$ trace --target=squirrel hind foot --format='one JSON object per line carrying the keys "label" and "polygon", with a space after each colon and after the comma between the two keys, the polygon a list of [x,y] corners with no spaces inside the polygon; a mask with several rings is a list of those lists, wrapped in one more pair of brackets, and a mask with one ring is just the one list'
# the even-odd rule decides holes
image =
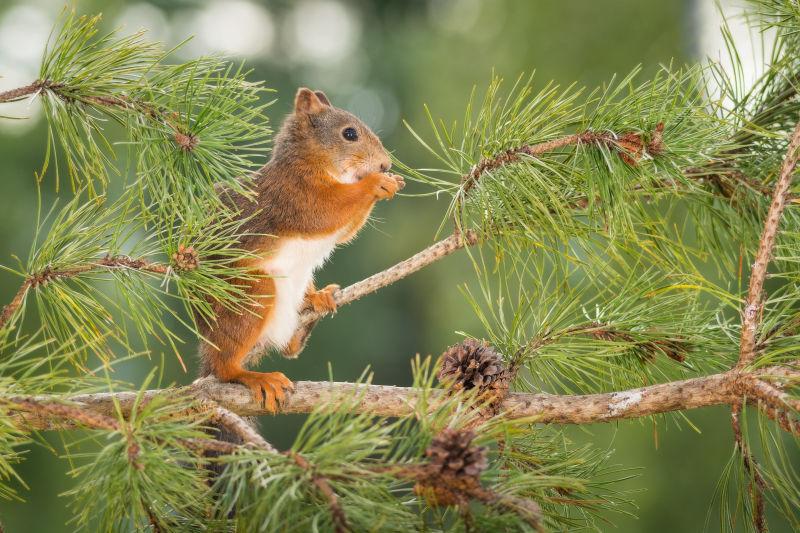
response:
{"label": "squirrel hind foot", "polygon": [[224,381],[235,382],[245,385],[250,391],[254,401],[261,404],[264,409],[276,414],[279,404],[285,399],[285,390],[293,391],[294,385],[282,372],[270,372],[266,373],[243,370],[239,373],[232,376]]}

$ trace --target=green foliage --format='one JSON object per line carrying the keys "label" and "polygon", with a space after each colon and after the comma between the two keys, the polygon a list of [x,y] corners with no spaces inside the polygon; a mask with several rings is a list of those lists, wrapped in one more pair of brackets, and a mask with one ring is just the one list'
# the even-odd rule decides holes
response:
{"label": "green foliage", "polygon": [[609,250],[605,263],[596,264],[589,260],[561,261],[564,256],[536,250],[487,259],[483,250],[479,250],[473,262],[479,277],[477,287],[464,286],[465,294],[481,320],[484,334],[507,354],[510,364],[523,366],[530,371],[518,385],[529,390],[539,390],[544,384],[558,391],[588,393],[624,389],[728,368],[735,359],[735,326],[716,316],[720,305],[708,301],[702,294],[713,289],[696,274],[680,270],[679,265],[656,264],[645,255],[617,255]]}
{"label": "green foliage", "polygon": [[[440,228],[477,229],[484,243],[469,250],[477,278],[462,289],[483,328],[472,335],[490,340],[516,372],[513,390],[587,393],[612,391],[721,371],[736,363],[743,270],[752,257],[777,171],[786,150],[786,132],[797,122],[798,20],[795,1],[756,1],[760,20],[775,28],[775,44],[768,70],[751,86],[745,86],[731,34],[723,29],[735,67],[667,65],[646,80],[639,68],[594,90],[546,84],[537,90],[533,76],[518,78],[508,90],[497,76],[480,98],[474,90],[460,124],[429,118],[430,138],[408,128],[441,168],[418,170],[397,162],[403,173],[451,199]],[[128,388],[109,378],[117,347],[136,357],[134,346],[166,346],[180,358],[184,340],[164,320],[172,316],[197,335],[196,321],[213,318],[213,304],[248,313],[253,306],[240,285],[255,276],[236,263],[249,255],[239,246],[242,222],[216,196],[220,186],[248,195],[248,178],[262,157],[271,132],[265,113],[268,89],[247,79],[247,71],[215,56],[170,65],[167,52],[139,35],[98,34],[98,18],[67,13],[45,52],[38,84],[49,128],[43,178],[66,171],[72,186],[72,199],[40,211],[28,259],[7,271],[19,277],[22,296],[0,328],[0,398]],[[574,445],[559,427],[539,428],[533,420],[480,419],[481,397],[434,393],[436,368],[430,358],[414,361],[415,413],[397,418],[355,414],[361,393],[319,407],[305,422],[291,448],[284,453],[245,446],[214,459],[201,455],[207,420],[188,400],[138,397],[128,418],[118,409],[111,425],[65,438],[63,453],[74,466],[75,487],[67,492],[78,528],[107,531],[217,529],[323,531],[335,529],[339,508],[354,531],[534,530],[520,502],[533,499],[542,509],[544,526],[557,530],[600,529],[609,512],[632,513],[632,497],[618,486],[633,474],[612,464],[613,451]],[[800,332],[798,211],[792,206],[785,215],[759,338],[757,368],[795,362]],[[492,496],[460,506],[436,506],[413,489],[431,442],[445,429],[477,428],[475,446],[485,446],[489,465],[479,476],[480,486]],[[758,431],[743,430],[744,442],[761,457],[757,472],[767,480],[769,504],[797,527],[796,439],[781,432],[775,421],[758,418]],[[756,474],[737,450],[721,478],[716,500],[726,529],[756,515],[755,498],[744,493]],[[13,418],[9,402],[0,403],[0,497],[13,498],[20,480],[13,469],[26,447],[40,441]],[[116,144],[128,146],[133,180],[118,163]],[[121,193],[115,201],[106,197],[110,177],[120,175]],[[225,468],[212,482],[205,471],[211,461]],[[786,399],[798,398],[798,383],[786,383]],[[26,337],[26,327],[38,321],[39,334]],[[190,250],[195,255],[187,264],[177,258]]]}
{"label": "green foliage", "polygon": [[[674,69],[666,66],[650,81],[640,81],[639,69],[580,98],[583,91],[572,86],[562,91],[549,84],[536,93],[531,78],[520,78],[505,95],[500,91],[504,81],[496,76],[478,106],[473,92],[463,124],[447,127],[443,121],[435,121],[429,113],[435,143],[426,143],[414,129],[410,130],[431,151],[444,167],[423,172],[404,168],[409,175],[436,188],[437,193],[451,193],[454,199],[449,218],[456,209],[460,224],[481,227],[497,238],[497,248],[509,247],[509,240],[538,241],[546,237],[565,243],[574,237],[585,239],[600,232],[613,241],[638,238],[662,214],[646,208],[649,198],[667,193],[703,200],[697,183],[685,175],[685,169],[707,165],[713,155],[724,146],[729,135],[724,124],[709,114],[700,68]],[[473,189],[465,180],[453,181],[448,176],[464,177],[482,161],[524,146],[535,146],[576,133],[589,132],[608,135],[608,143],[573,143],[539,156],[522,155],[517,162],[488,170],[479,177],[479,186]],[[664,153],[641,154],[641,161],[626,160],[625,135],[638,135],[649,143],[659,123],[663,124]]]}
{"label": "green foliage", "polygon": [[40,74],[41,92],[48,124],[50,140],[45,170],[51,154],[56,158],[56,180],[59,174],[58,153],[64,160],[73,189],[83,187],[93,196],[105,190],[109,173],[120,173],[115,164],[115,154],[104,116],[122,125],[126,134],[125,142],[131,144],[136,153],[136,182],[143,196],[158,199],[156,220],[170,220],[178,210],[184,217],[201,214],[208,201],[215,199],[214,185],[223,183],[241,192],[245,190],[241,178],[256,168],[254,160],[262,157],[271,131],[263,111],[272,102],[260,103],[266,90],[261,84],[245,80],[246,72],[242,67],[236,68],[222,58],[206,57],[174,66],[165,62],[169,55],[158,44],[145,41],[142,33],[120,38],[113,32],[97,37],[100,16],[86,17],[67,11],[59,32],[46,51]]}
{"label": "green foliage", "polygon": [[[209,201],[217,199],[215,187],[224,185],[237,192],[246,193],[246,177],[258,167],[253,164],[263,157],[265,146],[271,133],[264,110],[273,102],[261,103],[266,91],[262,84],[248,81],[243,67],[236,68],[221,58],[212,57],[163,68],[134,98],[148,103],[151,109],[156,109],[157,121],[150,112],[134,114],[128,127],[132,134],[132,149],[136,151],[138,184],[152,199],[159,199],[151,205],[157,213],[156,220],[195,215],[202,215]],[[190,149],[181,147],[177,140],[180,136],[190,137],[197,145]]]}
{"label": "green foliage", "polygon": [[72,500],[76,526],[93,531],[115,531],[146,528],[150,525],[156,528],[170,530],[187,527],[202,527],[203,510],[210,504],[209,493],[201,460],[195,451],[186,449],[185,440],[207,437],[197,417],[175,415],[190,408],[189,402],[179,403],[174,399],[156,398],[144,402],[141,395],[135,403],[128,421],[119,415],[120,429],[98,437],[100,449],[92,452],[74,452],[69,454],[70,459],[81,463],[70,472],[76,479],[76,487],[64,494]]}

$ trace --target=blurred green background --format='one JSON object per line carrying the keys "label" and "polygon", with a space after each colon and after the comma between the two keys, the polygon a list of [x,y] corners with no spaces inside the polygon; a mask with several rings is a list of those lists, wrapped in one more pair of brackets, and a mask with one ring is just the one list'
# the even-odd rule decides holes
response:
{"label": "blurred green background", "polygon": [[[493,70],[508,79],[535,69],[540,85],[551,79],[562,84],[596,85],[641,63],[651,73],[660,63],[689,61],[714,52],[713,0],[673,0],[664,2],[633,0],[575,0],[570,2],[509,0],[429,0],[370,2],[310,0],[300,2],[155,0],[150,2],[80,1],[76,4],[80,13],[102,12],[108,28],[122,26],[127,33],[146,27],[152,38],[173,45],[195,34],[177,57],[221,51],[246,61],[254,70],[252,77],[277,90],[278,102],[269,111],[275,126],[288,111],[294,91],[301,84],[324,90],[335,104],[357,113],[379,133],[387,147],[410,166],[424,167],[433,163],[402,125],[403,119],[424,130],[423,103],[448,121],[461,117],[473,85],[484,88]],[[459,338],[458,330],[480,335],[480,327],[457,288],[471,278],[471,269],[464,256],[455,256],[341,310],[335,318],[322,321],[299,360],[264,359],[260,368],[284,371],[291,379],[325,380],[331,363],[335,380],[354,380],[369,366],[377,384],[407,385],[411,380],[409,361],[416,353],[437,355]],[[576,440],[615,449],[615,463],[640,468],[639,476],[619,487],[635,491],[638,518],[609,513],[617,531],[702,531],[716,483],[733,447],[725,408],[688,414],[700,431],[636,422],[571,429]],[[399,261],[432,242],[446,204],[444,199],[413,196],[428,191],[412,183],[404,196],[376,208],[374,221],[353,244],[339,250],[317,278],[318,285],[335,282],[344,286]],[[47,135],[35,102],[0,108],[0,114],[31,117],[22,121],[0,120],[0,262],[7,264],[27,255],[35,224],[36,189],[33,172],[41,167]],[[18,471],[29,486],[19,488],[25,503],[0,501],[0,520],[9,532],[71,530],[69,508],[59,494],[72,486],[68,462],[58,458],[59,435],[48,435],[56,451],[32,448]],[[43,44],[64,3],[57,0],[0,0],[0,90],[23,85],[35,80]],[[303,417],[297,416],[264,417],[260,423],[265,436],[279,447],[288,447]],[[195,378],[194,340],[188,335],[184,358],[191,369],[185,374],[170,353],[165,355],[163,383],[187,383]],[[117,377],[138,386],[161,355],[120,366]],[[16,278],[0,274],[0,302],[7,302],[19,286]],[[45,204],[55,197],[52,179],[44,182]],[[718,520],[712,515],[708,528],[716,531]]]}

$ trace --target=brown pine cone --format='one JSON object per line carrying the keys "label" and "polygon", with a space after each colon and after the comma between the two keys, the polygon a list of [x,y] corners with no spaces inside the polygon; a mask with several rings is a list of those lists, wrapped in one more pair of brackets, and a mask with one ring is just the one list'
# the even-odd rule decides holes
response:
{"label": "brown pine cone", "polygon": [[450,347],[442,356],[442,365],[438,377],[441,382],[446,383],[455,391],[463,389],[467,390],[478,389],[481,394],[487,393],[498,396],[503,396],[507,393],[511,376],[510,372],[505,367],[502,357],[490,346],[486,343],[475,339],[467,339],[461,343]]}
{"label": "brown pine cone", "polygon": [[428,459],[425,476],[416,483],[413,490],[431,506],[462,505],[469,501],[468,492],[480,486],[479,479],[480,474],[489,466],[485,447],[473,445],[474,433],[468,430],[446,429],[435,437],[424,453]]}
{"label": "brown pine cone", "polygon": [[429,465],[429,471],[433,474],[457,477],[461,476],[478,477],[488,465],[485,447],[471,445],[475,435],[471,430],[462,431],[451,429],[446,429],[435,437],[425,452]]}

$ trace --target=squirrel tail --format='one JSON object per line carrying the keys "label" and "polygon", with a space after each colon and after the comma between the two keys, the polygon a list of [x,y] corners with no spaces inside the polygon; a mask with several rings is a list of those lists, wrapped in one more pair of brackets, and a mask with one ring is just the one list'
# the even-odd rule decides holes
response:
{"label": "squirrel tail", "polygon": [[[220,441],[239,445],[244,443],[241,437],[220,424],[210,422],[208,432],[210,437]],[[216,480],[224,471],[225,465],[215,460],[223,453],[209,450],[206,450],[203,455],[207,459],[206,468],[211,474],[209,480],[209,484],[213,484]],[[203,356],[204,347],[202,343],[200,348],[201,358],[201,365],[198,377],[202,378],[214,375],[208,363],[208,358]],[[256,419],[252,417],[243,417],[244,420],[253,427],[256,428]]]}

